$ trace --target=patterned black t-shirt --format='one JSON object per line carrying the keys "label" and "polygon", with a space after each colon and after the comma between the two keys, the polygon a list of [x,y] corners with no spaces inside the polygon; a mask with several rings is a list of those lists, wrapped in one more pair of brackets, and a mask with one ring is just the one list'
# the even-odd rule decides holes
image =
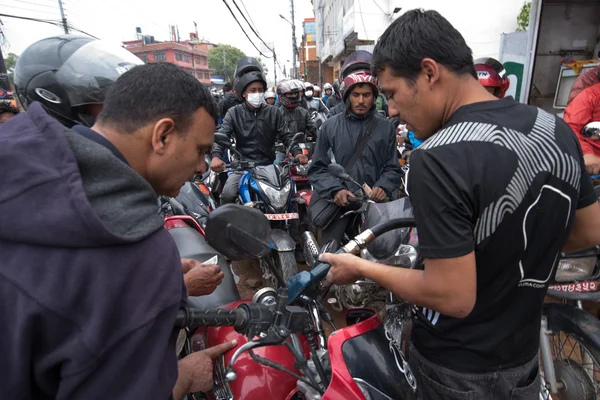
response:
{"label": "patterned black t-shirt", "polygon": [[443,128],[413,152],[407,186],[414,209],[419,235],[421,254],[426,258],[453,258],[475,252],[477,273],[477,296],[474,310],[464,319],[448,317],[430,309],[418,308],[412,335],[413,343],[423,355],[435,363],[463,372],[481,372],[523,364],[535,356],[539,345],[539,332],[543,299],[549,282],[555,272],[556,261],[566,241],[577,209],[592,204],[597,199],[584,167],[580,148],[576,137],[564,121],[537,108],[520,104],[510,97],[501,100],[471,104],[458,109]]}

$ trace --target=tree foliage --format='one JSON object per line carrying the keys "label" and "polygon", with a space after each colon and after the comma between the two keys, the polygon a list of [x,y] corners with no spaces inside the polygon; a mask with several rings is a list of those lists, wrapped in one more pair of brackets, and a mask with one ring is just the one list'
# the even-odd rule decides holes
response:
{"label": "tree foliage", "polygon": [[525,2],[523,5],[519,14],[517,17],[517,31],[526,31],[529,25],[530,15],[531,6],[531,2]]}
{"label": "tree foliage", "polygon": [[232,81],[235,69],[240,59],[245,57],[245,53],[235,47],[228,45],[220,45],[208,51],[208,59],[209,67],[214,71],[214,75],[220,76],[227,81]]}
{"label": "tree foliage", "polygon": [[19,56],[13,53],[9,53],[7,57],[4,60],[5,66],[9,76],[10,82],[14,84],[14,69],[16,65]]}

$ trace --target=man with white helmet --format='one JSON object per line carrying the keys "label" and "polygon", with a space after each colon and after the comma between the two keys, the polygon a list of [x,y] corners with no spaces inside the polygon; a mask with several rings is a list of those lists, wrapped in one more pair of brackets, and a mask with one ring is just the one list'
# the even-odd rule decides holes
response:
{"label": "man with white helmet", "polygon": [[270,88],[265,92],[264,97],[266,104],[271,105],[275,105],[276,98],[277,96],[273,88]]}
{"label": "man with white helmet", "polygon": [[327,105],[328,100],[331,95],[332,95],[333,89],[332,85],[330,83],[326,83],[324,86],[324,94],[322,97],[322,99],[323,103]]}
{"label": "man with white helmet", "polygon": [[314,97],[314,87],[312,83],[306,82],[304,85],[304,103],[303,107],[307,109],[311,113],[314,109],[319,113],[323,113],[327,114],[329,111],[320,99]]}

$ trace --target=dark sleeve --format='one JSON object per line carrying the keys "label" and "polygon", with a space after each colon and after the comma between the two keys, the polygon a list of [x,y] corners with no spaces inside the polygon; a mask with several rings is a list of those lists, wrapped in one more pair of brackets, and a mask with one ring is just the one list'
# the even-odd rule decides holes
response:
{"label": "dark sleeve", "polygon": [[305,113],[306,127],[306,131],[308,131],[313,138],[316,138],[317,133],[317,129],[315,121],[313,120],[308,112]]}
{"label": "dark sleeve", "polygon": [[97,398],[100,393],[104,399],[170,399],[177,376],[177,363],[173,325],[178,305],[166,310],[135,331],[125,336],[119,341],[108,348],[95,360],[90,359],[90,365],[78,373],[62,376],[56,398],[58,400],[81,400]]}
{"label": "dark sleeve", "polygon": [[457,160],[452,155],[444,156],[447,153],[416,150],[411,154],[411,164],[407,179],[407,189],[413,206],[419,237],[419,249],[422,256],[426,258],[453,258],[466,255],[474,250],[474,237],[473,232],[474,222],[473,197],[462,177],[467,169],[466,165],[462,171],[456,167]]}
{"label": "dark sleeve", "polygon": [[289,131],[288,125],[283,115],[282,111],[278,108],[273,108],[274,114],[275,127],[279,141],[285,144],[287,150],[294,156],[301,154],[301,149],[296,145],[292,147],[292,141],[293,137],[296,132],[293,133]]}
{"label": "dark sleeve", "polygon": [[585,166],[582,151],[579,140],[576,140],[577,145],[579,152],[581,173],[580,182],[580,187],[578,200],[577,205],[577,209],[585,208],[593,204],[598,201],[598,197],[595,190],[590,177]]}
{"label": "dark sleeve", "polygon": [[319,99],[319,112],[324,112],[322,113],[328,114],[329,112],[329,110],[322,101],[323,100]]}
{"label": "dark sleeve", "polygon": [[402,171],[398,161],[396,147],[396,138],[395,131],[392,125],[385,120],[385,127],[389,126],[389,138],[385,151],[386,151],[385,158],[386,162],[384,166],[379,179],[374,186],[382,188],[390,198],[393,191],[398,188],[401,184]]}
{"label": "dark sleeve", "polygon": [[309,182],[322,198],[332,198],[339,190],[346,189],[337,178],[328,173],[328,166],[331,162],[328,153],[331,147],[328,135],[329,127],[334,126],[334,123],[325,123],[320,130],[315,147],[311,166],[308,173]]}
{"label": "dark sleeve", "polygon": [[[224,119],[219,132],[226,135],[231,139],[233,135],[234,129],[233,119],[235,110],[235,108],[230,108],[227,112]],[[222,158],[224,149],[219,145],[215,141],[211,152],[211,156],[214,157]]]}

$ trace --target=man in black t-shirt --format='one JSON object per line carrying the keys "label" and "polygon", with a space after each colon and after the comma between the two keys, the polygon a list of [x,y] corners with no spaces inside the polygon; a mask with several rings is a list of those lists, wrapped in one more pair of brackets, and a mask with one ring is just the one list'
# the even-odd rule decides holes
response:
{"label": "man in black t-shirt", "polygon": [[587,248],[600,243],[600,208],[584,166],[577,138],[562,120],[539,109],[520,104],[510,97],[499,100],[485,90],[477,81],[471,52],[461,35],[436,11],[411,10],[396,20],[380,38],[373,55],[373,69],[394,113],[399,113],[417,138],[425,141],[412,155],[406,186],[413,205],[419,236],[421,254],[425,260],[424,271],[400,269],[372,263],[350,255],[325,255],[322,259],[333,264],[327,281],[346,285],[363,276],[374,281],[417,306],[409,349],[409,362],[419,384],[418,399],[476,398],[481,399],[536,398],[540,388],[538,369],[538,351],[543,298],[561,252]]}

